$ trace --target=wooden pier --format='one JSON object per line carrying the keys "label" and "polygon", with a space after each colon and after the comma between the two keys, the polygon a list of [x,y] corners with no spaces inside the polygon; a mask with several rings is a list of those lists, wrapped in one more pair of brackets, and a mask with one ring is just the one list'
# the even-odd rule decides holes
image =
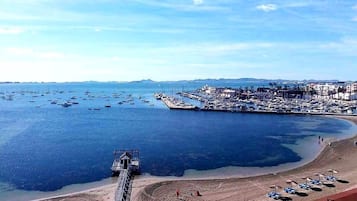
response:
{"label": "wooden pier", "polygon": [[122,150],[120,151],[114,151],[114,155],[115,157],[111,168],[113,176],[119,175],[118,176],[118,184],[115,195],[115,201],[130,201],[131,190],[133,179],[135,174],[139,174],[140,172],[139,151],[137,150]]}

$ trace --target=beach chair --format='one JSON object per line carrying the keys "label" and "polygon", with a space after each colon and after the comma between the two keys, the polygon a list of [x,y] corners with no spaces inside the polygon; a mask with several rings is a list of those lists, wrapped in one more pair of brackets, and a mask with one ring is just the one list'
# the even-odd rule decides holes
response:
{"label": "beach chair", "polygon": [[305,190],[309,190],[311,187],[311,186],[307,184],[307,183],[309,179],[308,177],[303,177],[302,179],[306,180],[305,181],[305,183],[303,183],[299,184],[299,187]]}
{"label": "beach chair", "polygon": [[296,193],[295,189],[294,189],[290,187],[286,187],[285,189],[284,187],[284,191],[287,193],[291,194],[295,194]]}
{"label": "beach chair", "polygon": [[311,184],[316,185],[321,185],[321,181],[320,180],[312,179],[310,182]]}
{"label": "beach chair", "polygon": [[274,190],[268,193],[267,196],[270,198],[272,198],[276,200],[280,199],[281,195],[280,194],[276,192],[277,188],[281,188],[281,187],[276,185],[273,185],[269,187],[273,189],[274,189]]}
{"label": "beach chair", "polygon": [[307,178],[308,181],[313,185],[321,185],[322,184],[320,180],[319,179],[315,179]]}
{"label": "beach chair", "polygon": [[326,180],[332,182],[334,182],[338,179],[333,175],[338,173],[338,171],[333,169],[329,169],[328,172],[329,172],[332,174],[325,177]]}
{"label": "beach chair", "polygon": [[334,176],[329,175],[325,177],[326,180],[332,182],[334,182],[338,179]]}
{"label": "beach chair", "polygon": [[289,179],[289,180],[286,181],[286,183],[290,184],[290,187],[283,188],[285,189],[283,190],[287,193],[291,194],[295,194],[296,192],[294,188],[292,188],[292,185],[297,183],[293,181]]}
{"label": "beach chair", "polygon": [[299,183],[299,187],[305,190],[308,190],[312,187],[311,186],[305,183],[301,183],[300,185]]}
{"label": "beach chair", "polygon": [[266,195],[270,198],[272,198],[276,200],[280,199],[281,195],[275,191],[271,191],[273,192],[270,192]]}

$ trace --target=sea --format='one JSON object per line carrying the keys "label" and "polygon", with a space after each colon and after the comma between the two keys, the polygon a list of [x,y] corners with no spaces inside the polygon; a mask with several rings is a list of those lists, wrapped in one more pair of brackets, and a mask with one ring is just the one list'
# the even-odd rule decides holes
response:
{"label": "sea", "polygon": [[[47,192],[55,192],[73,185],[84,184],[106,180],[110,181],[111,173],[110,167],[113,161],[113,151],[119,149],[136,149],[140,150],[141,171],[144,175],[186,177],[224,174],[239,175],[243,172],[253,174],[261,172],[264,168],[279,167],[293,167],[312,160],[322,150],[317,136],[327,139],[341,139],[350,137],[357,132],[356,126],[348,121],[318,116],[259,114],[197,111],[170,110],[152,95],[156,92],[164,92],[175,97],[177,92],[197,89],[203,87],[203,82],[161,82],[143,81],[122,83],[118,82],[48,83],[10,83],[0,84],[0,200],[25,200],[42,196]],[[263,82],[235,82],[229,83],[216,81],[210,85],[231,87],[242,87],[263,86],[267,84]],[[77,102],[68,107],[60,105],[68,101]],[[192,100],[186,100],[196,104]]]}

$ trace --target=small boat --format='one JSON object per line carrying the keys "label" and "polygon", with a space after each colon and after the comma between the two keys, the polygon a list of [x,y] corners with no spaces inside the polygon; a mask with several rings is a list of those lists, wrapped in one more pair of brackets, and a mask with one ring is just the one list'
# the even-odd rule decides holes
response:
{"label": "small boat", "polygon": [[62,104],[61,103],[62,107],[68,107],[72,106],[72,104],[67,102],[66,102]]}
{"label": "small boat", "polygon": [[163,96],[163,94],[157,93],[155,93],[154,96],[157,100],[161,100]]}
{"label": "small boat", "polygon": [[110,108],[112,106],[110,105],[105,105],[106,108]]}

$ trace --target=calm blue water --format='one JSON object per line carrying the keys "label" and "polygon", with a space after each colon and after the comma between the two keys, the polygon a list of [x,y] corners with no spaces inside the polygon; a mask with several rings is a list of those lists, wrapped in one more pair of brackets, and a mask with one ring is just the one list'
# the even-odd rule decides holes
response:
{"label": "calm blue water", "polygon": [[[281,144],[295,144],[298,139],[319,134],[323,136],[340,135],[352,126],[348,122],[332,119],[307,116],[290,116],[188,111],[170,111],[160,102],[153,99],[153,92],[173,89],[181,90],[180,84],[147,84],[88,83],[84,84],[32,84],[0,85],[0,96],[12,97],[12,101],[0,98],[0,182],[8,183],[19,189],[29,190],[52,191],[70,184],[92,182],[111,176],[110,167],[113,159],[112,150],[117,149],[139,149],[141,155],[142,171],[155,175],[173,175],[180,176],[188,169],[204,170],[230,166],[255,166],[264,167],[299,161],[302,157]],[[49,103],[56,99],[59,103],[74,97],[79,104],[66,108]],[[134,104],[125,103],[120,106],[117,102],[133,98]],[[185,89],[201,87],[186,84]],[[110,104],[112,108],[104,108],[105,104]],[[87,108],[96,108],[101,110],[91,110]],[[145,104],[144,99],[151,102]]]}

